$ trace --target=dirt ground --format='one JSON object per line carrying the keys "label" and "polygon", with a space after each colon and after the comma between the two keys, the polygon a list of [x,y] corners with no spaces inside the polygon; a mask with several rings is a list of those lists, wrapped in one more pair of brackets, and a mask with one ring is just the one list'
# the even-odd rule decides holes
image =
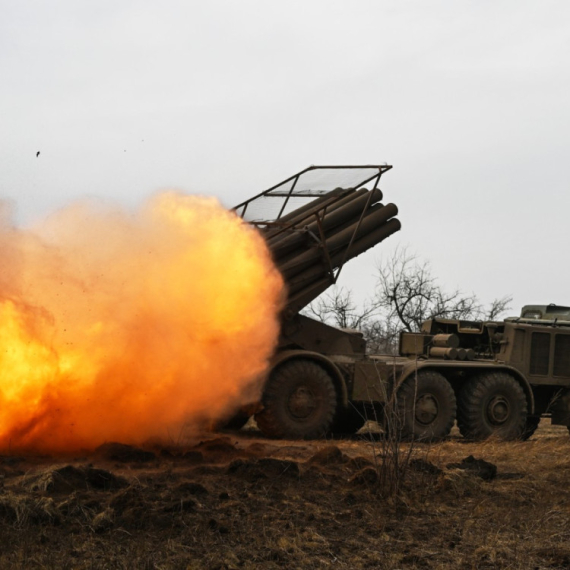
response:
{"label": "dirt ground", "polygon": [[0,568],[115,569],[387,568],[473,569],[492,568],[570,569],[570,438],[566,429],[543,424],[529,442],[504,442],[466,443],[455,434],[446,442],[435,444],[402,444],[396,448],[381,438],[364,432],[349,439],[307,442],[266,440],[255,429],[227,434],[206,434],[193,445],[145,450],[109,443],[90,455],[71,458],[0,456]]}

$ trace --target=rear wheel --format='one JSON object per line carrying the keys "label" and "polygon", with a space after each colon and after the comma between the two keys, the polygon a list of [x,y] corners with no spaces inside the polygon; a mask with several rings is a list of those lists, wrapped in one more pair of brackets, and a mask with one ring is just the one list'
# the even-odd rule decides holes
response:
{"label": "rear wheel", "polygon": [[456,398],[452,387],[443,375],[437,372],[429,370],[422,370],[415,375],[407,378],[399,388],[397,395],[398,426],[403,437],[419,440],[436,440],[446,437],[453,426],[456,413]]}
{"label": "rear wheel", "polygon": [[474,377],[465,385],[460,395],[458,415],[458,426],[462,435],[468,439],[483,440],[493,436],[506,440],[521,439],[524,435],[527,424],[527,401],[523,389],[513,376],[504,372],[485,372]]}
{"label": "rear wheel", "polygon": [[337,396],[331,376],[322,366],[308,359],[294,359],[286,362],[278,366],[272,371],[266,384],[262,399],[263,409],[254,416],[258,426],[264,434],[273,437],[297,439],[308,439],[324,436],[330,430],[337,407]]}

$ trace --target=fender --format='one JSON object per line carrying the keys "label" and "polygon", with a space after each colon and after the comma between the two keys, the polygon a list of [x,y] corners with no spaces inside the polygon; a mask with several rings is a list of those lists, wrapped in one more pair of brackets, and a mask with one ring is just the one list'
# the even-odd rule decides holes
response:
{"label": "fender", "polygon": [[395,391],[404,380],[412,375],[417,371],[424,369],[434,369],[446,376],[446,371],[453,371],[476,372],[489,370],[498,371],[504,371],[509,373],[518,381],[526,395],[529,406],[528,412],[529,416],[535,413],[535,404],[534,395],[530,384],[526,378],[516,368],[503,364],[492,364],[479,362],[475,360],[466,362],[450,361],[416,360],[405,366],[394,387]]}
{"label": "fender", "polygon": [[339,396],[340,404],[344,407],[348,406],[348,392],[345,380],[342,374],[334,362],[325,356],[319,353],[305,350],[283,350],[274,355],[269,364],[270,368],[269,373],[284,362],[296,359],[302,359],[311,360],[322,365],[332,377],[335,387]]}

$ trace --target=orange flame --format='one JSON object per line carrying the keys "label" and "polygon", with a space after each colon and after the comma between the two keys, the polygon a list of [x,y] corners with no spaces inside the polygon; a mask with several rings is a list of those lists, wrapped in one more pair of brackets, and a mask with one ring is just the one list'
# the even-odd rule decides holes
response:
{"label": "orange flame", "polygon": [[220,418],[259,396],[260,380],[275,345],[279,327],[277,318],[284,287],[260,235],[233,213],[223,209],[216,200],[166,193],[157,196],[135,214],[97,209],[93,205],[77,204],[57,213],[32,230],[17,230],[6,223],[0,226],[0,450],[71,451],[93,448],[106,441],[140,443],[151,438],[179,438],[183,428],[203,420]]}

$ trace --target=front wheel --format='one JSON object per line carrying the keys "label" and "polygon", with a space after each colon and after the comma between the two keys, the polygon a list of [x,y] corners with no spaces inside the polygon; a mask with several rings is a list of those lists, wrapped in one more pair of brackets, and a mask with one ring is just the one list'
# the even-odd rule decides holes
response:
{"label": "front wheel", "polygon": [[456,398],[452,387],[443,375],[437,372],[429,370],[421,370],[417,374],[407,378],[400,387],[397,393],[398,426],[403,437],[427,441],[442,439],[448,435],[454,423],[456,412]]}
{"label": "front wheel", "polygon": [[263,409],[255,415],[256,424],[266,436],[295,439],[310,439],[326,435],[330,429],[337,409],[337,395],[331,376],[321,365],[308,359],[300,358],[287,361],[279,365],[272,371],[266,384],[262,398]]}
{"label": "front wheel", "polygon": [[466,438],[476,440],[483,440],[493,436],[505,440],[523,439],[527,425],[527,401],[523,389],[513,376],[504,372],[485,372],[474,377],[464,386],[459,399],[458,426],[462,435]]}

